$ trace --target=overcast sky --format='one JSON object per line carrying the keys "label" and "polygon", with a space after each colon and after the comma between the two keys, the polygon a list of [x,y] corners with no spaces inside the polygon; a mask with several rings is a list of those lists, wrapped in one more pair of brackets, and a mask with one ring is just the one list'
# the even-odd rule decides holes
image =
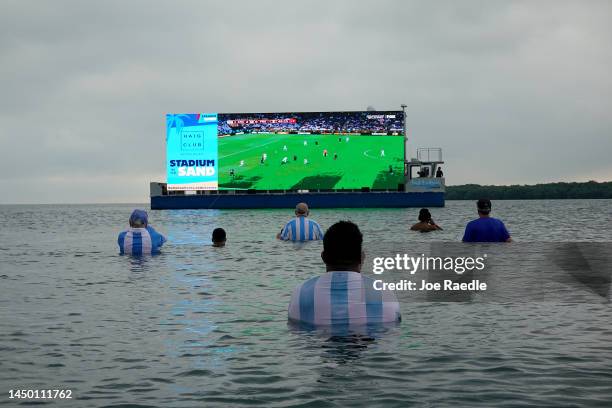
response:
{"label": "overcast sky", "polygon": [[416,147],[443,147],[447,183],[517,184],[558,181],[612,180],[612,2],[608,1],[471,1],[222,1],[112,2],[0,0],[0,203],[40,203],[147,202],[149,180],[165,181],[165,112],[208,112],[364,110],[369,104],[383,111],[407,103],[407,123],[412,153]]}

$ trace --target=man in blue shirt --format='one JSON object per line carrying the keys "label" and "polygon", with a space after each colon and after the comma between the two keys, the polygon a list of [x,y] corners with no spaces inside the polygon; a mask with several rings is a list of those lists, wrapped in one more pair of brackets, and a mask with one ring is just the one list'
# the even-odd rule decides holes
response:
{"label": "man in blue shirt", "polygon": [[295,213],[296,217],[288,222],[284,226],[279,234],[277,234],[277,238],[282,240],[299,241],[304,241],[319,240],[323,239],[323,233],[319,224],[313,220],[307,218],[309,215],[309,209],[306,203],[300,203],[296,205]]}
{"label": "man in blue shirt", "polygon": [[463,238],[463,242],[511,242],[511,237],[503,222],[500,220],[489,216],[491,209],[491,201],[487,199],[480,199],[477,203],[477,210],[479,215],[478,219],[471,221],[467,224]]}
{"label": "man in blue shirt", "polygon": [[118,237],[118,243],[121,255],[127,254],[136,256],[147,255],[154,255],[160,253],[161,246],[166,242],[166,238],[148,225],[148,215],[145,210],[135,209],[132,213],[129,220],[130,228],[120,233]]}

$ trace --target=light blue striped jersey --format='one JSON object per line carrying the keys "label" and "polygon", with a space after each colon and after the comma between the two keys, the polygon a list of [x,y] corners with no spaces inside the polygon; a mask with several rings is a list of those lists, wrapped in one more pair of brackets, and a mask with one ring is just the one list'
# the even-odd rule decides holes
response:
{"label": "light blue striped jersey", "polygon": [[166,238],[161,234],[154,230],[150,225],[145,228],[133,228],[131,227],[127,230],[120,233],[118,237],[118,243],[121,255],[134,255],[138,256],[143,255],[154,255],[160,253],[161,246],[166,242]]}
{"label": "light blue striped jersey", "polygon": [[285,240],[296,241],[323,240],[324,235],[319,224],[316,222],[304,216],[300,216],[288,221],[281,231],[280,239]]}
{"label": "light blue striped jersey", "polygon": [[373,288],[374,280],[359,273],[347,271],[334,271],[310,279],[296,287],[293,293],[288,310],[289,320],[316,326],[350,326],[396,322],[401,320],[399,304],[395,295],[392,291],[380,291]]}

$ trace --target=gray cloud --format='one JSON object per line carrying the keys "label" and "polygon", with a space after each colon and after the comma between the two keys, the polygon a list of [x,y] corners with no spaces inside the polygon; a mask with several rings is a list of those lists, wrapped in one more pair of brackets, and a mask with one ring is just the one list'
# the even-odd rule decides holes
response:
{"label": "gray cloud", "polygon": [[390,110],[406,102],[411,151],[418,147],[443,146],[449,183],[530,183],[563,180],[611,180],[612,69],[612,2],[515,2],[477,1],[467,2],[347,1],[325,2],[236,1],[228,2],[50,2],[4,1],[0,18],[0,178],[1,202],[147,202],[149,180],[164,180],[164,116],[165,112],[359,110],[369,105]]}

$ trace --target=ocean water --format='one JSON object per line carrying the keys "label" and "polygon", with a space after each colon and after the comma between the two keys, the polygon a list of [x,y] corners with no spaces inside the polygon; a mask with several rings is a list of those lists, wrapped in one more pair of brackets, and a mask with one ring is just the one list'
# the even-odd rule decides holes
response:
{"label": "ocean water", "polygon": [[[151,224],[170,239],[160,256],[138,259],[119,255],[115,237],[126,226],[131,209],[146,205],[51,205],[47,206],[0,206],[0,405],[17,406],[33,404],[86,407],[121,406],[195,407],[208,406],[362,406],[509,407],[612,406],[612,321],[609,292],[599,293],[569,283],[551,295],[544,277],[535,296],[511,290],[498,297],[447,302],[429,298],[401,299],[403,323],[367,337],[332,337],[324,333],[299,330],[287,326],[286,309],[293,286],[323,271],[320,243],[292,244],[273,239],[292,212],[285,210],[233,210],[149,211]],[[516,283],[537,274],[536,255],[555,243],[576,243],[607,256],[603,248],[612,241],[612,200],[537,201],[494,201],[494,215],[503,219],[517,243],[494,248],[496,252],[508,250],[521,259],[520,267],[499,270],[498,279]],[[392,248],[419,251],[460,241],[465,223],[475,217],[474,202],[450,201],[445,208],[431,209],[434,218],[445,230],[425,235],[408,231],[419,209],[366,209],[312,210],[312,215],[324,228],[341,219],[352,219],[363,231],[366,256],[371,257]],[[71,389],[72,400],[9,400],[10,389]],[[210,247],[210,233],[219,225],[228,231],[228,245],[223,248]]]}

